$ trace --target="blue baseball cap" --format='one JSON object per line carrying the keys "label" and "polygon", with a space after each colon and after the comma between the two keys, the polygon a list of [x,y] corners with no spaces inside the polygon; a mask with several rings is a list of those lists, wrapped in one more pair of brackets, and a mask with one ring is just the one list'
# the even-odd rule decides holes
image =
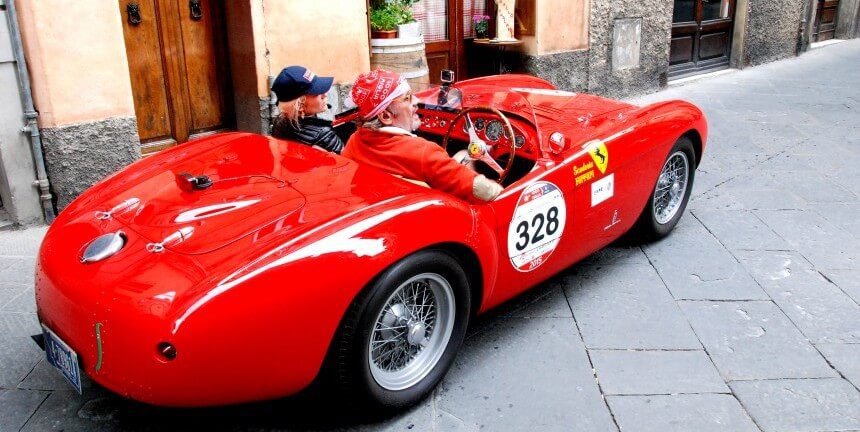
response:
{"label": "blue baseball cap", "polygon": [[333,84],[333,77],[324,77],[318,76],[308,69],[301,66],[290,66],[284,68],[273,82],[271,90],[275,93],[279,101],[290,101],[307,94],[316,95],[327,93]]}

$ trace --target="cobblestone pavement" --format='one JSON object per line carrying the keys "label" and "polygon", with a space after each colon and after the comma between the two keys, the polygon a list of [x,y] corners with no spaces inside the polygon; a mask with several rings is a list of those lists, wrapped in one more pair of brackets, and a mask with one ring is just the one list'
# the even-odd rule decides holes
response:
{"label": "cobblestone pavement", "polygon": [[664,241],[642,247],[612,247],[598,253],[476,322],[451,372],[430,398],[414,409],[386,421],[371,424],[343,416],[337,407],[311,397],[200,411],[159,409],[120,399],[88,382],[81,398],[50,368],[28,336],[39,330],[34,314],[33,275],[34,256],[44,228],[0,234],[0,431],[209,429],[253,431],[280,429],[442,430],[689,431],[812,431],[860,430],[860,201],[860,39],[815,50],[797,58],[694,82],[635,100],[640,103],[673,98],[689,99],[705,109],[712,129],[707,152],[697,174],[693,198],[676,231]]}

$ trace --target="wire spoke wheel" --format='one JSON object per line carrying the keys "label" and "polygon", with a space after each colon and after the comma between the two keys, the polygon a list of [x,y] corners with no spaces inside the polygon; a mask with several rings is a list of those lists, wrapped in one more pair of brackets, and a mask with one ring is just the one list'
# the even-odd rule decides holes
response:
{"label": "wire spoke wheel", "polygon": [[373,379],[382,387],[388,390],[401,390],[414,386],[428,375],[440,360],[450,340],[454,325],[455,311],[455,299],[452,287],[446,279],[436,273],[424,273],[410,278],[397,287],[387,300],[374,323],[368,349],[368,361]]}
{"label": "wire spoke wheel", "polygon": [[653,206],[654,218],[656,222],[662,225],[671,221],[681,207],[684,200],[687,189],[687,184],[689,180],[689,162],[686,153],[682,151],[675,151],[666,161],[659,176],[653,198]]}

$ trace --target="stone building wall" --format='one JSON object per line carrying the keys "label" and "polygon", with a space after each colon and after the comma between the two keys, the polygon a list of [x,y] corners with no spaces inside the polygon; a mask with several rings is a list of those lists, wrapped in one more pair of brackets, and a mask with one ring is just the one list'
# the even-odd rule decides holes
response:
{"label": "stone building wall", "polygon": [[745,33],[744,65],[753,66],[795,56],[798,51],[798,42],[800,35],[802,17],[806,0],[749,0],[747,25]]}
{"label": "stone building wall", "polygon": [[593,0],[590,5],[587,23],[588,44],[586,49],[552,53],[528,53],[512,57],[511,61],[518,64],[521,71],[543,77],[562,89],[572,91],[582,91],[612,97],[621,97],[636,93],[653,91],[665,85],[669,59],[669,39],[671,31],[672,0],[617,1],[609,0]]}
{"label": "stone building wall", "polygon": [[[671,0],[596,0],[591,3],[589,26],[590,43],[588,92],[615,97],[621,97],[632,94],[653,91],[665,85],[669,59],[669,43],[673,3]],[[629,28],[620,34],[627,41],[619,41],[615,30],[616,26],[621,25],[623,19],[641,19],[641,24],[638,66],[613,64],[613,59],[619,56],[612,51],[622,49],[621,43],[626,43],[637,35],[624,33],[633,31]]]}

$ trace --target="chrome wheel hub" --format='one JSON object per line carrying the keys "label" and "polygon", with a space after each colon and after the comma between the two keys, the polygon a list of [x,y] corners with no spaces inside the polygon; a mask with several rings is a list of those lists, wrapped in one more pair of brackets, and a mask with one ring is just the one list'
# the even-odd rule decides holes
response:
{"label": "chrome wheel hub", "polygon": [[372,376],[379,385],[389,390],[400,390],[408,388],[418,383],[432,371],[444,352],[453,331],[455,309],[453,291],[449,283],[440,275],[432,273],[425,273],[411,278],[402,284],[391,294],[375,322],[368,347],[368,360]]}
{"label": "chrome wheel hub", "polygon": [[689,178],[689,162],[686,153],[681,151],[677,151],[668,158],[663,167],[659,176],[653,199],[653,205],[654,219],[660,224],[666,224],[674,218],[680,208],[685,196]]}

